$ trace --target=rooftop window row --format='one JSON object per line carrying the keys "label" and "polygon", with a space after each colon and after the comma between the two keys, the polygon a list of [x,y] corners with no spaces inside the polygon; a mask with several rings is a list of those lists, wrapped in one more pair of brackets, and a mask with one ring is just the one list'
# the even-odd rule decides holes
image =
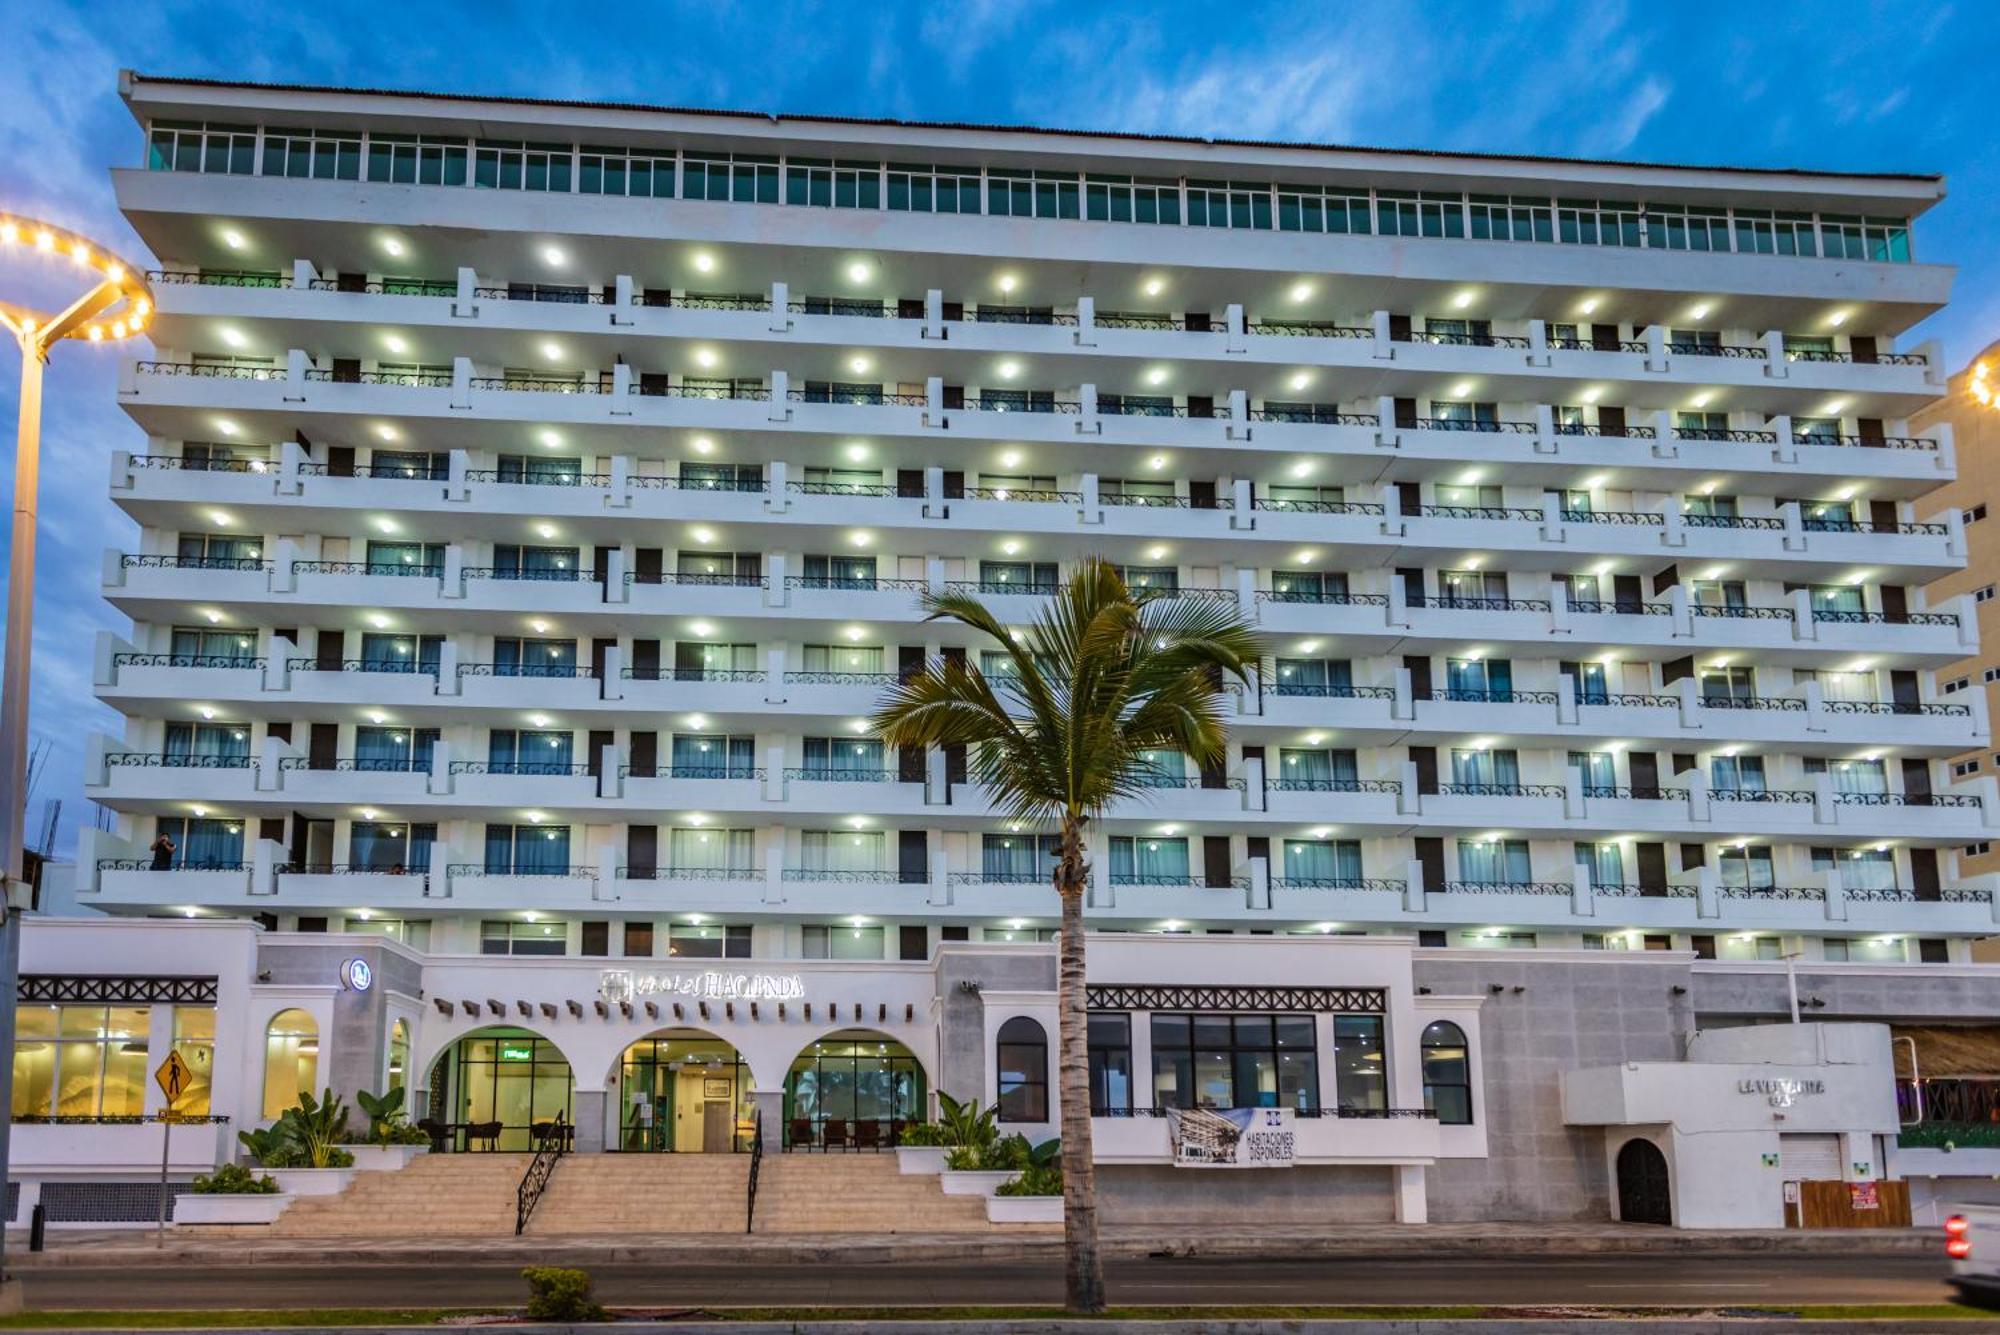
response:
{"label": "rooftop window row", "polygon": [[156,121],[148,132],[149,170],[430,185],[928,213],[966,214],[1256,230],[1514,241],[1690,251],[1729,252],[1901,263],[1912,260],[1906,219],[1678,203],[1388,190],[1366,186],[1206,180],[749,154],[687,152],[669,148],[613,147],[381,133]]}

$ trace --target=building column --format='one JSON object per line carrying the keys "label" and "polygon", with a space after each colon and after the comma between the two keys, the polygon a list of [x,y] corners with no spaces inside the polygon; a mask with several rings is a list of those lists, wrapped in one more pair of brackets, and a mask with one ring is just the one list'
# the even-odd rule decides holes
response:
{"label": "building column", "polygon": [[777,1153],[783,1150],[783,1090],[752,1090],[750,1097],[760,1117],[760,1136],[765,1153]]}
{"label": "building column", "polygon": [[574,1090],[572,1096],[574,1115],[574,1151],[580,1153],[603,1153],[606,1148],[606,1128],[607,1092],[603,1090]]}
{"label": "building column", "polygon": [[1422,1165],[1397,1165],[1393,1168],[1395,1197],[1395,1223],[1427,1223],[1426,1168]]}

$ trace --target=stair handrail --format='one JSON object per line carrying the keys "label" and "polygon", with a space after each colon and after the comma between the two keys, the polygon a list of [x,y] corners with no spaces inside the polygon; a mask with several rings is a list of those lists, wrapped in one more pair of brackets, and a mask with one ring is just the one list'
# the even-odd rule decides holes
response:
{"label": "stair handrail", "polygon": [[559,1112],[540,1143],[517,1190],[516,1236],[520,1236],[545,1191],[557,1163],[566,1151],[569,1130],[565,1113]]}
{"label": "stair handrail", "polygon": [[762,1109],[758,1108],[753,1111],[753,1141],[750,1153],[746,1214],[746,1234],[752,1233],[754,1226],[755,1205],[764,1148],[761,1131]]}

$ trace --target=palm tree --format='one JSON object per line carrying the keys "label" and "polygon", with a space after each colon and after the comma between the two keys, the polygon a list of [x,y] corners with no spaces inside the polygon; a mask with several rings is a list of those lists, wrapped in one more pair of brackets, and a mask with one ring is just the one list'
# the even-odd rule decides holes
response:
{"label": "palm tree", "polygon": [[1145,752],[1178,751],[1206,767],[1223,761],[1227,737],[1220,710],[1225,675],[1246,681],[1262,654],[1260,638],[1229,604],[1130,591],[1114,566],[1091,557],[1057,590],[1047,610],[1026,630],[1012,631],[975,596],[933,593],[923,600],[928,619],[956,621],[982,634],[1007,657],[1008,670],[988,676],[964,660],[937,661],[892,688],[871,723],[890,746],[969,747],[972,774],[1011,821],[1060,831],[1053,883],[1062,904],[1058,998],[1060,1130],[1065,1206],[1067,1304],[1072,1311],[1095,1312],[1105,1307],[1091,1150],[1083,902],[1087,881],[1085,828],[1117,800],[1144,797],[1152,773]]}

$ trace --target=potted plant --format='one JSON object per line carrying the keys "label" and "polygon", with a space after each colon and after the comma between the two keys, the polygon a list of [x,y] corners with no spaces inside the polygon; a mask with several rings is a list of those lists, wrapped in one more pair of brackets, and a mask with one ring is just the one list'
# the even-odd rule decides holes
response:
{"label": "potted plant", "polygon": [[1017,1134],[995,1140],[983,1146],[960,1145],[947,1152],[941,1184],[944,1194],[990,1196],[999,1186],[1012,1178],[1028,1166],[1033,1152],[1024,1136]]}
{"label": "potted plant", "polygon": [[307,1091],[301,1091],[299,1104],[285,1110],[273,1126],[261,1131],[239,1133],[239,1139],[254,1153],[260,1165],[275,1171],[279,1188],[290,1194],[323,1195],[339,1193],[351,1183],[355,1172],[353,1155],[339,1144],[345,1133],[348,1110],[329,1087],[318,1100]]}
{"label": "potted plant", "polygon": [[257,1176],[241,1164],[227,1163],[216,1169],[214,1173],[195,1177],[190,1192],[176,1196],[173,1211],[175,1225],[238,1224],[271,1224],[289,1205],[294,1197],[281,1191],[278,1183],[269,1175]]}
{"label": "potted plant", "polygon": [[982,1110],[970,1101],[962,1103],[943,1091],[938,1092],[940,1115],[939,1120],[904,1128],[898,1138],[897,1151],[899,1172],[903,1174],[938,1174],[944,1171],[947,1152],[956,1146],[988,1144],[997,1137],[997,1106]]}
{"label": "potted plant", "polygon": [[1063,1181],[1059,1141],[1051,1139],[1033,1147],[1027,1164],[1019,1173],[1000,1185],[986,1200],[986,1212],[990,1223],[1059,1224],[1063,1222]]}
{"label": "potted plant", "polygon": [[400,1086],[394,1086],[381,1095],[359,1090],[355,1099],[370,1121],[365,1135],[349,1138],[346,1147],[355,1168],[361,1170],[397,1170],[407,1166],[412,1158],[429,1151],[431,1139],[428,1133],[408,1122],[403,1107],[405,1090]]}

